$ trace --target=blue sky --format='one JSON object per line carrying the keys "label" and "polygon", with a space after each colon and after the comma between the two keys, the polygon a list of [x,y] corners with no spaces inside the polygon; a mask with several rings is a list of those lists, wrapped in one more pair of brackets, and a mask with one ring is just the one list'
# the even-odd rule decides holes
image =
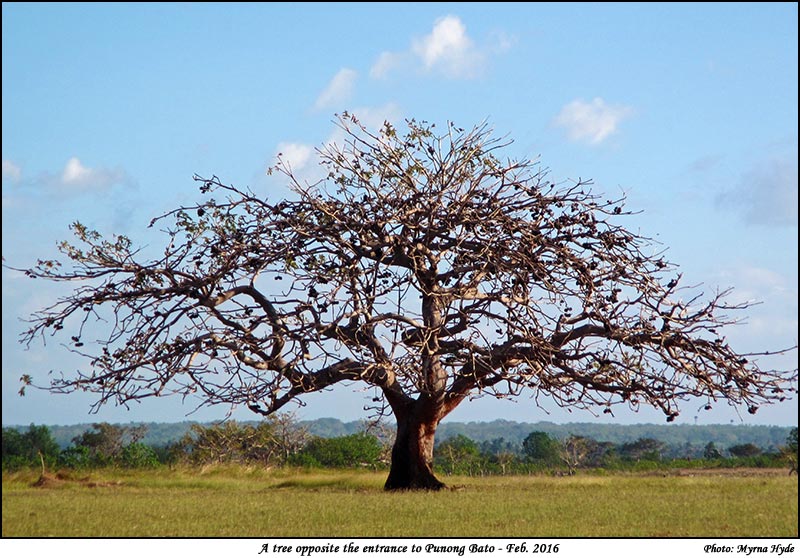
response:
{"label": "blue sky", "polygon": [[[67,225],[76,219],[102,231],[123,233],[142,243],[159,243],[144,230],[155,214],[199,199],[192,174],[213,175],[276,199],[286,194],[285,186],[264,173],[279,150],[291,158],[296,170],[310,177],[315,174],[313,149],[334,137],[333,113],[350,110],[371,126],[408,117],[469,127],[487,119],[498,134],[514,139],[506,154],[540,160],[556,179],[592,178],[599,192],[628,194],[629,208],[643,211],[626,225],[663,243],[689,283],[735,288],[734,300],[762,300],[727,337],[740,350],[776,349],[797,344],[798,41],[796,4],[381,4],[2,4],[2,252],[5,264],[23,267],[54,254],[57,241],[68,237]],[[3,268],[2,424],[185,420],[194,407],[169,399],[147,402],[128,410],[110,407],[88,416],[89,399],[80,395],[56,396],[30,390],[24,399],[16,395],[23,372],[43,379],[49,371],[82,366],[57,342],[25,349],[17,343],[22,318],[66,291]],[[608,421],[584,412],[570,413],[545,404],[550,415],[525,398],[515,403],[481,399],[463,404],[449,420]],[[371,392],[352,386],[309,397],[299,416],[360,419]],[[796,400],[741,417],[725,406],[701,414],[689,403],[677,422],[797,424]],[[617,413],[616,422],[662,422],[660,413]],[[223,417],[225,408],[201,410],[187,418],[207,420]],[[777,367],[797,367],[797,352],[770,362]],[[236,418],[256,418],[238,410]]]}

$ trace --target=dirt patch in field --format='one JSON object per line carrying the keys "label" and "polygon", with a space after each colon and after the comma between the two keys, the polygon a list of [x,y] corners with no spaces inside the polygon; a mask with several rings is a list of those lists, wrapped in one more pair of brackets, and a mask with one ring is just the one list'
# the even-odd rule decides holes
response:
{"label": "dirt patch in field", "polygon": [[46,488],[50,488],[63,485],[64,481],[56,476],[49,474],[42,474],[31,486],[35,487]]}
{"label": "dirt patch in field", "polygon": [[59,472],[55,474],[44,473],[30,486],[41,488],[58,488],[71,485],[77,485],[91,488],[100,487],[120,486],[124,483],[121,481],[93,481],[88,477],[75,478],[68,474]]}

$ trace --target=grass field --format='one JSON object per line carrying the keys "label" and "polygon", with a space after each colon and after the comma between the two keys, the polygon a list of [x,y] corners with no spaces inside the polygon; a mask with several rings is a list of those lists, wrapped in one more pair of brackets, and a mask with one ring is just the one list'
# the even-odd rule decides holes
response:
{"label": "grass field", "polygon": [[679,475],[580,475],[573,477],[529,477],[443,478],[457,489],[434,493],[383,493],[384,473],[344,471],[311,472],[224,467],[203,470],[105,471],[47,477],[40,486],[32,486],[39,476],[35,471],[2,475],[2,537],[295,537],[321,536],[377,537],[798,537],[798,479],[782,471]]}

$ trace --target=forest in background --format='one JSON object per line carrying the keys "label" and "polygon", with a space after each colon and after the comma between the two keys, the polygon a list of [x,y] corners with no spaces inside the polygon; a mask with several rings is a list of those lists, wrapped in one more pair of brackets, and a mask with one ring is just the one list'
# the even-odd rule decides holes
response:
{"label": "forest in background", "polygon": [[[154,423],[119,425],[104,423],[66,427],[31,426],[26,428],[4,427],[2,439],[3,471],[32,467],[73,469],[106,467],[147,468],[178,464],[199,465],[230,463],[319,468],[384,468],[389,464],[395,429],[384,423],[344,422],[333,419],[300,422],[292,414],[276,414],[265,420],[240,423],[235,421],[206,424],[188,422],[177,424]],[[486,475],[546,472],[573,475],[578,469],[641,470],[672,468],[789,467],[793,473],[797,465],[797,428],[750,426],[688,426],[565,424],[542,423],[522,424],[505,421],[486,423],[451,423],[443,428],[434,452],[434,464],[447,474]]]}
{"label": "forest in background", "polygon": [[[767,451],[774,451],[784,443],[792,427],[784,426],[718,424],[714,425],[660,424],[635,424],[631,425],[584,423],[579,422],[562,424],[547,422],[526,423],[504,420],[496,420],[485,422],[442,422],[437,432],[437,442],[441,443],[460,434],[479,443],[502,439],[510,445],[518,445],[532,432],[543,432],[554,438],[563,439],[571,435],[586,437],[618,444],[628,443],[643,438],[654,439],[672,447],[703,446],[711,442],[720,448],[743,444],[753,444]],[[154,447],[171,445],[181,439],[196,422],[186,421],[177,423],[141,422],[120,423],[115,426],[135,427],[144,426],[146,430],[141,442]],[[368,426],[362,421],[345,422],[334,418],[323,418],[309,421],[297,421],[311,435],[326,438],[346,436],[365,431]],[[47,425],[56,443],[63,449],[69,446],[75,438],[92,428],[92,423],[71,425]],[[3,426],[24,431],[29,425]],[[259,421],[240,421],[244,425],[255,425]]]}

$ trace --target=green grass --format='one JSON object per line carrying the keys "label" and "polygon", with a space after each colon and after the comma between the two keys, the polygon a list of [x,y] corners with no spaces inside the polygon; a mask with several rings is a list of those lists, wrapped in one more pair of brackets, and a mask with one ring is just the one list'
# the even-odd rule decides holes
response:
{"label": "green grass", "polygon": [[735,474],[686,476],[598,475],[557,478],[542,476],[527,477],[445,478],[456,490],[433,493],[383,493],[384,472],[265,470],[255,468],[223,467],[202,470],[98,471],[51,481],[41,488],[31,486],[39,474],[28,472],[3,475],[2,537],[307,537],[311,536],[384,537],[486,537],[698,537],[798,537],[798,480],[787,475],[745,476]]}

